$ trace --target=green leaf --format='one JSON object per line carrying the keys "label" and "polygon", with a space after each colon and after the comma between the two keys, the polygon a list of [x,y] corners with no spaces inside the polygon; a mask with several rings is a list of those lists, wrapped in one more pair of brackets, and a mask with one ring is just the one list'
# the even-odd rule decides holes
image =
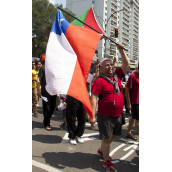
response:
{"label": "green leaf", "polygon": [[[56,15],[58,8],[57,10],[57,6],[60,6],[63,10],[63,8],[62,4],[58,5],[59,4],[54,5],[47,0],[32,0],[32,36],[37,36],[32,38],[32,56],[35,57],[36,57],[46,53],[46,48],[50,32]],[[73,17],[72,17],[67,14],[62,12],[64,16],[69,23],[72,21],[73,21]],[[76,15],[66,8],[64,10],[73,15],[76,16]],[[37,47],[34,46],[37,44]]]}

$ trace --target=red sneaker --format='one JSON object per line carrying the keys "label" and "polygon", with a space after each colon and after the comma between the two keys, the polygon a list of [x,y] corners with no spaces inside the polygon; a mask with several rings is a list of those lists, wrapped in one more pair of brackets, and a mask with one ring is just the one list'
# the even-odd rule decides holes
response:
{"label": "red sneaker", "polygon": [[118,171],[114,168],[114,164],[110,163],[112,162],[108,160],[109,161],[104,162],[103,165],[103,166],[106,170],[106,172],[116,172]]}
{"label": "red sneaker", "polygon": [[[97,154],[101,156],[102,158],[103,156],[103,154],[100,147],[97,152]],[[109,155],[109,159],[111,162],[112,159]]]}
{"label": "red sneaker", "polygon": [[97,152],[97,154],[103,157],[103,155],[100,147]]}

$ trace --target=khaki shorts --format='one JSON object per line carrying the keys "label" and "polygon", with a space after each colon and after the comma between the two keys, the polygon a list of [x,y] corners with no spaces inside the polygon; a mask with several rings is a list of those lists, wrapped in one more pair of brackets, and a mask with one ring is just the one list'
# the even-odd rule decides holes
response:
{"label": "khaki shorts", "polygon": [[32,107],[34,110],[37,109],[38,96],[37,95],[37,88],[32,88],[32,102],[33,106]]}

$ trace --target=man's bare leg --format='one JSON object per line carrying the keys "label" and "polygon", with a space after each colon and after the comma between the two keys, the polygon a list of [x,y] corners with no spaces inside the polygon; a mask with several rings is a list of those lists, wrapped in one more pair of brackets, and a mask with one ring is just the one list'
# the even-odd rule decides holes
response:
{"label": "man's bare leg", "polygon": [[101,145],[101,149],[103,154],[104,161],[105,161],[109,160],[109,156],[110,144],[110,140],[112,139],[102,139]]}
{"label": "man's bare leg", "polygon": [[111,139],[110,140],[110,145],[111,143],[116,137],[116,135],[112,135]]}
{"label": "man's bare leg", "polygon": [[127,134],[131,134],[131,130],[133,126],[134,122],[134,118],[133,120],[132,115],[129,120],[129,122]]}

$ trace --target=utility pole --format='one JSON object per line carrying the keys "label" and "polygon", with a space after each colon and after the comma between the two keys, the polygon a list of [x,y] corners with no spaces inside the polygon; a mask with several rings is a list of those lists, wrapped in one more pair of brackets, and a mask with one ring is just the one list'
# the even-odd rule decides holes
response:
{"label": "utility pole", "polygon": [[[115,12],[111,14],[106,23],[105,22],[101,17],[96,14],[96,11],[95,13],[98,18],[101,18],[104,23],[105,27],[104,31],[106,34],[107,25],[109,21],[109,20],[112,16],[114,13],[125,10],[123,9],[116,11]],[[105,39],[105,45],[104,52],[106,58],[106,37]],[[95,10],[94,9],[94,11],[95,11]]]}
{"label": "utility pole", "polygon": [[[125,10],[123,9],[116,11],[113,13],[111,14],[107,21],[105,25],[105,34],[106,32],[107,25],[109,20],[115,12],[117,13],[117,12]],[[106,38],[105,40],[105,58],[106,56]]]}
{"label": "utility pole", "polygon": [[[106,23],[105,22],[101,17],[97,15],[95,10],[94,9],[93,7],[93,9],[94,11],[96,15],[96,17],[101,18],[103,20],[105,27],[104,31],[106,34],[106,30],[109,19],[111,18],[114,13],[121,11],[125,10],[123,9],[116,11],[115,12],[111,14]],[[106,37],[105,39],[105,45],[104,52],[106,58]],[[99,20],[99,22],[100,22],[100,21]]]}

